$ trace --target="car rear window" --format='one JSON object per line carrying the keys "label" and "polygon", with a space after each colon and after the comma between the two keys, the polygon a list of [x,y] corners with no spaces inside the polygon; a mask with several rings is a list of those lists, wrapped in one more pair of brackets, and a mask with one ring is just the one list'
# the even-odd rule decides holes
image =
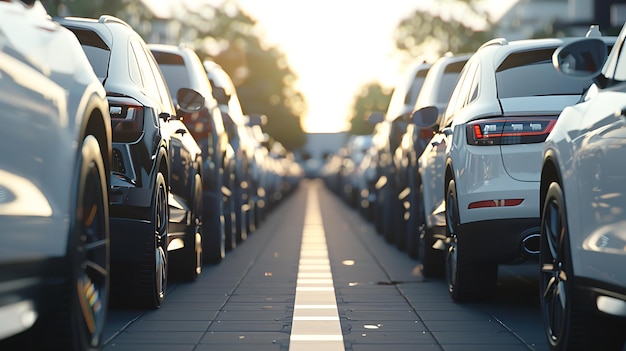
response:
{"label": "car rear window", "polygon": [[591,85],[591,80],[583,80],[569,77],[565,75],[558,73],[553,66],[551,57],[555,48],[536,50],[514,53],[508,56],[500,65],[496,71],[496,79],[498,98],[509,98],[529,96],[570,95],[581,95],[585,89]]}
{"label": "car rear window", "polygon": [[461,72],[467,60],[464,60],[456,62],[451,62],[445,67],[444,72],[441,78],[440,84],[438,84],[437,99],[437,103],[445,106],[449,101],[453,90]]}
{"label": "car rear window", "polygon": [[109,65],[110,53],[110,49],[98,35],[93,31],[74,28],[69,28],[77,37],[96,75],[101,83],[106,79]]}
{"label": "car rear window", "polygon": [[179,89],[184,87],[188,88],[191,86],[190,83],[187,70],[184,64],[183,58],[177,54],[152,51],[155,58],[164,77],[171,96],[176,102],[176,94]]}

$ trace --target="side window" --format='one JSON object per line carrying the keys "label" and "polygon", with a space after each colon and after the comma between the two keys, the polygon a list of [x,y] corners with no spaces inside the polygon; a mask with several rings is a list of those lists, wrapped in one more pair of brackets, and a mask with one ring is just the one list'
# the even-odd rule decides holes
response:
{"label": "side window", "polygon": [[151,69],[150,63],[143,48],[142,49],[141,43],[136,40],[131,40],[131,44],[133,51],[136,56],[144,83],[143,85],[146,90],[151,94],[153,98],[157,98],[161,101],[161,98],[154,75]]}
{"label": "side window", "polygon": [[464,68],[454,89],[449,102],[448,107],[445,112],[441,126],[448,126],[452,121],[454,114],[464,106],[468,100],[468,95],[475,79],[478,64],[471,60]]}
{"label": "side window", "polygon": [[620,42],[619,51],[615,52],[611,60],[611,65],[614,65],[614,77],[611,77],[611,74],[613,71],[609,70],[607,73],[607,78],[612,78],[619,82],[626,81],[626,59],[624,59],[626,52],[626,46],[624,40],[626,39],[624,33],[622,33],[619,38],[618,42]]}
{"label": "side window", "polygon": [[135,52],[133,45],[129,41],[129,53],[128,57],[129,65],[129,72],[131,80],[140,86],[144,86],[143,80],[141,74],[137,60],[137,55]]}
{"label": "side window", "polygon": [[174,109],[172,100],[168,89],[160,69],[150,50],[144,45],[142,45],[145,54],[150,66],[149,66],[152,72],[152,76],[155,78],[155,82],[158,92],[161,101],[164,107],[170,110],[169,113],[174,113]]}
{"label": "side window", "polygon": [[480,79],[478,78],[480,74],[479,71],[478,66],[473,76],[472,83],[468,97],[468,102],[467,100],[466,105],[469,104],[477,99],[479,95],[480,85]]}

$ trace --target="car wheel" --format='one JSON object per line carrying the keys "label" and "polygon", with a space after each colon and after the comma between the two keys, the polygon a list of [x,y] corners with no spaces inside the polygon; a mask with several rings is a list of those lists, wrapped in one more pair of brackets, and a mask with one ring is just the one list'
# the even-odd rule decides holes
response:
{"label": "car wheel", "polygon": [[236,243],[239,243],[245,241],[247,237],[247,210],[244,205],[244,195],[241,186],[236,185],[233,190],[234,201],[235,205],[235,221]]}
{"label": "car wheel", "polygon": [[458,227],[460,222],[458,211],[458,207],[455,184],[454,180],[450,180],[446,192],[446,233],[448,240],[447,249],[447,253],[445,261],[445,274],[451,298],[456,302],[470,302],[488,300],[494,298],[497,279],[497,264],[488,262],[480,262],[470,261],[464,256],[468,255],[464,251],[463,241],[459,237]]}
{"label": "car wheel", "polygon": [[229,194],[225,198],[224,212],[225,224],[225,247],[226,251],[230,251],[236,248],[237,244],[237,202],[235,198],[236,196],[234,183],[234,179],[231,179],[230,184]]}
{"label": "car wheel", "polygon": [[587,350],[591,349],[614,350],[621,350],[624,344],[623,321],[606,318],[583,309],[577,301],[573,294],[575,290],[571,251],[569,240],[567,213],[561,186],[554,181],[549,187],[545,198],[541,222],[540,265],[540,302],[545,334],[552,350]]}
{"label": "car wheel", "polygon": [[87,136],[83,142],[76,177],[78,183],[73,221],[69,237],[68,256],[71,277],[56,311],[43,327],[45,348],[57,350],[99,350],[105,325],[109,299],[109,237],[108,188],[105,175],[105,169],[98,142],[94,136]]}
{"label": "car wheel", "polygon": [[392,223],[391,228],[395,242],[397,248],[402,251],[406,251],[407,247],[407,238],[406,234],[407,230],[407,218],[405,217],[405,213],[407,210],[404,205],[405,199],[399,199],[399,195],[394,194],[392,203],[393,207],[391,210],[391,217]]}
{"label": "car wheel", "polygon": [[419,241],[420,234],[423,230],[425,221],[422,197],[423,188],[421,183],[418,179],[418,184],[411,191],[409,195],[409,217],[407,221],[406,235],[407,239],[407,252],[410,257],[414,259],[420,258]]}
{"label": "car wheel", "polygon": [[152,309],[159,308],[165,296],[167,285],[168,262],[167,251],[167,238],[169,217],[168,212],[168,197],[165,179],[162,173],[158,172],[156,178],[154,189],[152,211],[152,217],[153,233],[150,242],[146,243],[146,247],[140,269],[140,273],[138,278],[137,295],[138,306]]}
{"label": "car wheel", "polygon": [[382,233],[384,238],[387,243],[395,243],[395,237],[393,229],[393,212],[394,202],[392,196],[392,192],[389,183],[387,183],[384,188],[380,189],[384,192],[383,200],[382,213]]}
{"label": "car wheel", "polygon": [[202,208],[202,182],[200,174],[196,174],[193,185],[193,193],[190,202],[192,207],[190,215],[191,220],[189,226],[187,226],[184,239],[184,245],[182,249],[170,252],[170,267],[171,277],[178,280],[191,281],[195,280],[201,272],[203,260],[203,238],[201,214]]}

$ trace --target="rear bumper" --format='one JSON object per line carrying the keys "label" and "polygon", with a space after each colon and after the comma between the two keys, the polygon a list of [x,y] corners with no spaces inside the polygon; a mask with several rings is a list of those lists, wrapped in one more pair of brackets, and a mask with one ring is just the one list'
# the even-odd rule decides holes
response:
{"label": "rear bumper", "polygon": [[540,233],[540,218],[521,218],[519,219],[513,219],[484,221],[461,224],[458,229],[458,236],[459,246],[462,245],[465,257],[472,261],[486,261],[504,264],[517,263],[536,258],[538,252],[527,252],[524,248],[523,244],[525,239],[534,240],[528,244],[533,246],[539,242],[538,234]]}

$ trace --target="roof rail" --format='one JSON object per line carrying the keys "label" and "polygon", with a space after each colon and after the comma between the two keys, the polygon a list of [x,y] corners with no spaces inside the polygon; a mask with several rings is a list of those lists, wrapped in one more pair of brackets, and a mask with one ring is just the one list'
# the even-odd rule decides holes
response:
{"label": "roof rail", "polygon": [[130,28],[132,28],[129,24],[122,20],[114,16],[110,15],[101,15],[98,20],[99,23],[118,23],[126,26]]}
{"label": "roof rail", "polygon": [[494,38],[496,39],[492,39],[486,42],[479,47],[479,49],[482,49],[484,47],[496,45],[504,46],[502,45],[508,45],[509,41],[505,38]]}

